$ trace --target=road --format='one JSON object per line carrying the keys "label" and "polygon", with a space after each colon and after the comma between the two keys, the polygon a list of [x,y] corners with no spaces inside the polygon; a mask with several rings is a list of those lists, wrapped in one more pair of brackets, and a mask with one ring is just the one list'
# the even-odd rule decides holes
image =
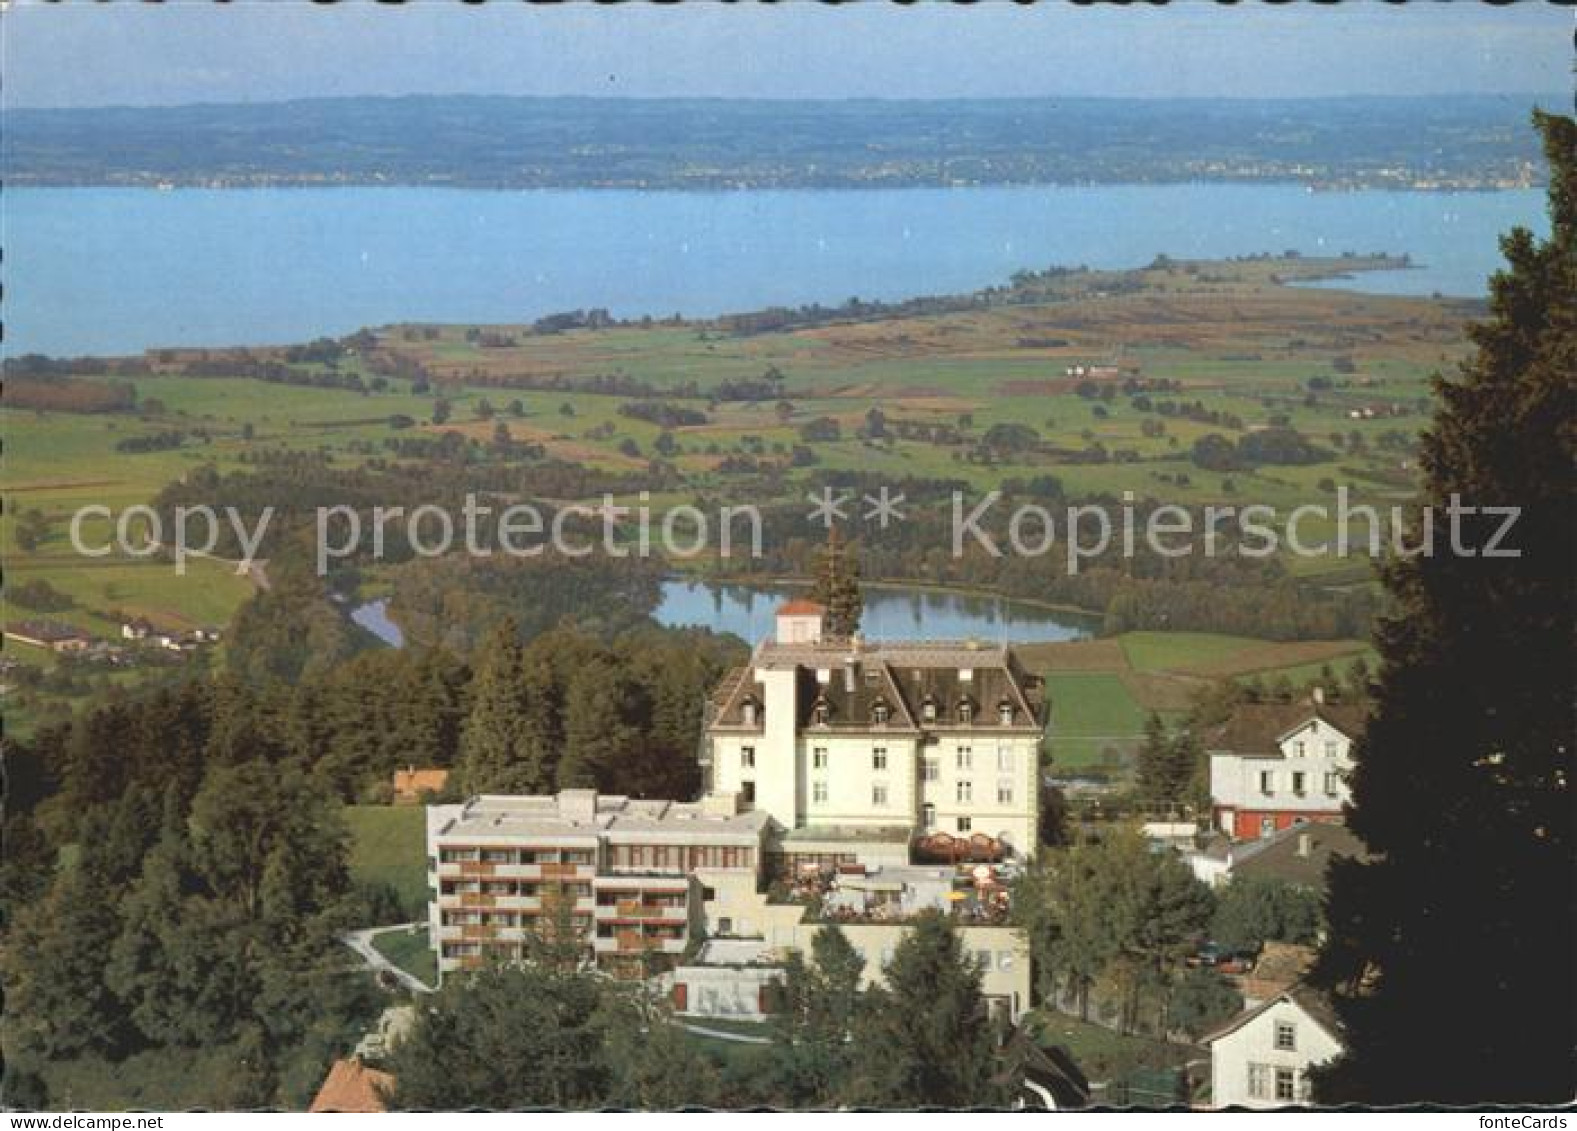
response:
{"label": "road", "polygon": [[340,935],[340,940],[361,956],[368,966],[378,972],[386,972],[403,986],[417,993],[432,993],[436,990],[408,972],[393,964],[372,945],[372,936],[396,929],[425,926],[424,922],[419,922],[376,927]]}

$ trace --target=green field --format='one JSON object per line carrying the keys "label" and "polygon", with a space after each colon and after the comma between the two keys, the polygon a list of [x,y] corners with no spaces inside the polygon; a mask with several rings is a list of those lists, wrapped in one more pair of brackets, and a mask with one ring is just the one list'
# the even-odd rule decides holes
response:
{"label": "green field", "polygon": [[1137,671],[1190,670],[1210,661],[1223,659],[1264,643],[1248,638],[1193,632],[1132,632],[1121,637],[1122,646],[1132,667]]}
{"label": "green field", "polygon": [[1105,763],[1115,754],[1130,751],[1142,735],[1145,712],[1117,674],[1051,671],[1045,676],[1052,705],[1052,725],[1047,747],[1055,769],[1064,770]]}
{"label": "green field", "polygon": [[418,806],[401,807],[368,805],[345,806],[345,817],[352,835],[350,865],[352,881],[360,883],[387,884],[393,887],[405,912],[415,919],[423,913],[427,902],[425,847],[425,808]]}

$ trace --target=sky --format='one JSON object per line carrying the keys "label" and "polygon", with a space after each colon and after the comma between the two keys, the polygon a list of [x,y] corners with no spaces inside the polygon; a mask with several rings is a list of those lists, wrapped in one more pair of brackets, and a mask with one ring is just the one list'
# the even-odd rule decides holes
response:
{"label": "sky", "polygon": [[1426,0],[1400,5],[1361,0],[1335,5],[1226,6],[1190,0],[1161,7],[921,3],[907,8],[873,1],[861,4],[534,6],[498,0],[484,6],[425,0],[394,6],[352,0],[328,7],[297,0],[170,0],[165,4],[11,1],[1,18],[5,106],[139,105],[278,100],[301,97],[430,93],[794,98],[1107,97],[1280,97],[1465,93],[1548,94],[1571,90],[1573,10],[1531,1],[1505,7]]}

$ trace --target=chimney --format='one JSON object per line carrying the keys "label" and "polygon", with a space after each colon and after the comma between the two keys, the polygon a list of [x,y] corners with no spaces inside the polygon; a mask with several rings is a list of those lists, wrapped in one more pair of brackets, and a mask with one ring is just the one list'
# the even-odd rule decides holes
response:
{"label": "chimney", "polygon": [[855,692],[857,685],[857,674],[858,662],[855,656],[851,654],[845,659],[843,667],[843,679],[844,691],[851,694]]}
{"label": "chimney", "polygon": [[1311,855],[1312,841],[1312,837],[1309,832],[1303,831],[1298,834],[1296,845],[1296,853],[1299,858],[1307,858]]}

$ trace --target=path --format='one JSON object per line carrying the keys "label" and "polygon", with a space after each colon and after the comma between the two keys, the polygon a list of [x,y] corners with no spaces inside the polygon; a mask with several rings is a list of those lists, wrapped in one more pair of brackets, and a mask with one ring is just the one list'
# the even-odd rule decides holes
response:
{"label": "path", "polygon": [[372,938],[387,931],[425,926],[424,920],[418,922],[383,926],[350,932],[340,936],[340,940],[358,954],[375,972],[386,972],[406,988],[418,993],[434,993],[435,989],[393,963],[378,951],[372,944]]}
{"label": "path", "polygon": [[767,1037],[750,1035],[711,1028],[690,1023],[681,1019],[676,1022],[680,1028],[697,1035],[734,1042],[757,1045],[771,1044],[771,1039]]}

